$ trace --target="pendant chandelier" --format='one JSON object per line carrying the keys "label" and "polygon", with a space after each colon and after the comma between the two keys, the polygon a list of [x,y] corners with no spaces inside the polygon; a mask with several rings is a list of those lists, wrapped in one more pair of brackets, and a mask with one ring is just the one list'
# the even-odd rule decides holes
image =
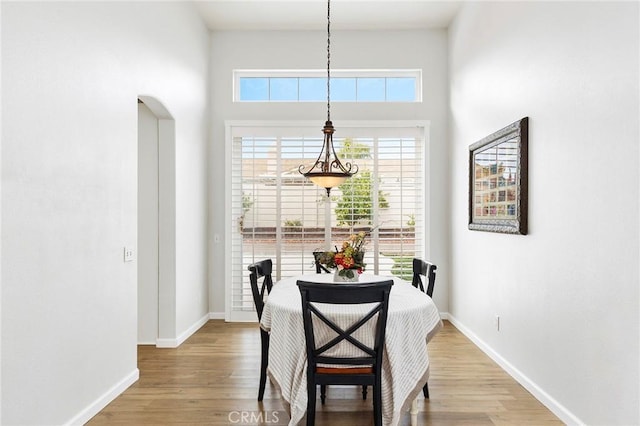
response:
{"label": "pendant chandelier", "polygon": [[354,174],[358,172],[358,166],[349,162],[341,163],[335,151],[333,144],[333,134],[335,130],[332,124],[330,114],[330,12],[330,0],[327,3],[327,118],[323,130],[324,138],[322,150],[312,167],[305,172],[305,165],[299,165],[299,172],[315,184],[326,189],[328,197],[332,188],[338,186]]}

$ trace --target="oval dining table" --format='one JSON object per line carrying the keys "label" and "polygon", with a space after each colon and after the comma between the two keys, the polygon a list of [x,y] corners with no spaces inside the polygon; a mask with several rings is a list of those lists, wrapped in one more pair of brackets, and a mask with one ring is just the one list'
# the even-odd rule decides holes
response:
{"label": "oval dining table", "polygon": [[[413,287],[411,283],[396,277],[369,274],[365,273],[359,276],[359,282],[374,282],[393,279],[394,283],[390,295],[382,370],[382,408],[383,424],[393,426],[398,424],[403,414],[412,407],[412,424],[416,423],[417,408],[415,401],[429,377],[429,361],[427,344],[442,326],[439,311],[430,297]],[[290,413],[290,425],[297,425],[304,417],[307,405],[306,351],[300,294],[297,284],[298,280],[322,283],[333,282],[333,274],[307,274],[282,279],[274,285],[265,305],[260,326],[270,333],[268,372],[271,382],[278,387]],[[339,322],[352,321],[356,310],[363,309],[362,305],[335,305],[332,320]]]}

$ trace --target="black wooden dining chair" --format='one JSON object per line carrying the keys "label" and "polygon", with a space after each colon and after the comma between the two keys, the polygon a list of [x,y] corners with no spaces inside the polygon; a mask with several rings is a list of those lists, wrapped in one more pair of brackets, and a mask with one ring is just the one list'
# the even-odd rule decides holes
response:
{"label": "black wooden dining chair", "polygon": [[320,264],[320,259],[324,252],[320,251],[314,251],[313,253],[316,270],[316,273],[323,273],[323,272],[327,273],[331,273],[332,272],[321,263]]}
{"label": "black wooden dining chair", "polygon": [[[413,286],[424,292],[430,297],[432,297],[435,282],[437,265],[420,259],[414,258],[413,261],[413,277],[412,282]],[[423,388],[423,394],[425,398],[429,398],[428,381]],[[422,277],[423,275],[426,279],[426,290],[423,284]]]}
{"label": "black wooden dining chair", "polygon": [[[272,276],[272,259],[266,259],[252,264],[248,266],[251,287],[255,308],[260,322],[265,302],[265,297],[271,290],[273,285]],[[269,338],[269,333],[260,328],[261,338],[261,362],[260,379],[258,397],[258,401],[262,401],[264,394],[266,382],[266,372],[268,364]],[[263,278],[262,283],[258,283],[259,278]]]}
{"label": "black wooden dining chair", "polygon": [[[414,258],[413,261],[413,276],[412,283],[414,287],[418,288],[422,291],[426,293],[430,297],[432,297],[435,282],[437,265],[420,259]],[[421,276],[424,276],[427,280],[427,286],[425,290]]]}
{"label": "black wooden dining chair", "polygon": [[[339,285],[314,283],[298,280],[296,285],[300,288],[307,357],[307,426],[315,425],[316,392],[317,385],[352,385],[373,386],[374,425],[382,425],[382,407],[381,370],[390,292],[393,280],[370,283],[346,284]],[[327,305],[320,308],[320,304],[373,304],[371,309],[345,330],[333,322],[326,314]],[[368,346],[355,336],[355,332],[370,321],[374,321],[373,347]],[[342,357],[328,354],[329,351],[341,342],[356,348],[359,355],[352,357]],[[320,324],[333,330],[337,336],[318,347],[315,337]]]}

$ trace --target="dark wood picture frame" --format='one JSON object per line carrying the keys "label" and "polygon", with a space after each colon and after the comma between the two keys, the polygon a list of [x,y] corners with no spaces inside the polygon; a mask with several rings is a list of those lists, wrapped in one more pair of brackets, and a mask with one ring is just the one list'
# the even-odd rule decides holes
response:
{"label": "dark wood picture frame", "polygon": [[469,146],[469,229],[483,231],[527,235],[528,229],[528,117],[525,117]]}

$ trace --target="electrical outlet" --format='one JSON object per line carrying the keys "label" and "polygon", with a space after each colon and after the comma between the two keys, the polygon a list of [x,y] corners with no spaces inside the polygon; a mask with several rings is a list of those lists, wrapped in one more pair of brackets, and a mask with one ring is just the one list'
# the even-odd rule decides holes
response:
{"label": "electrical outlet", "polygon": [[130,262],[134,260],[134,252],[133,248],[128,247],[124,247],[124,262]]}
{"label": "electrical outlet", "polygon": [[500,331],[500,316],[498,315],[496,315],[494,319],[494,322],[496,331]]}

